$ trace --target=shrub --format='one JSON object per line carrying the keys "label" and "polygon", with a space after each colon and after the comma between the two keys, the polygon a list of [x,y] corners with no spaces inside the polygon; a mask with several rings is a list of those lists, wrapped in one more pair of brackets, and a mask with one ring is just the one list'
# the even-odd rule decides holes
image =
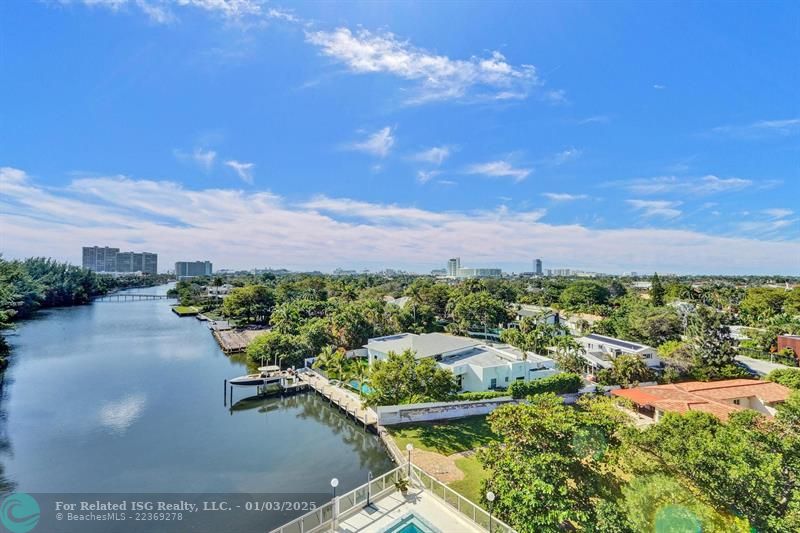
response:
{"label": "shrub", "polygon": [[768,380],[785,386],[795,390],[800,390],[800,369],[787,368],[785,369],[777,369],[772,371],[766,378]]}
{"label": "shrub", "polygon": [[493,399],[510,395],[509,391],[481,391],[477,392],[465,392],[458,394],[456,400],[459,401],[475,401],[489,399]]}
{"label": "shrub", "polygon": [[524,398],[530,395],[546,393],[564,394],[577,392],[583,386],[583,381],[580,375],[569,373],[561,373],[549,377],[528,382],[522,381],[515,382],[509,387],[512,397],[516,399]]}

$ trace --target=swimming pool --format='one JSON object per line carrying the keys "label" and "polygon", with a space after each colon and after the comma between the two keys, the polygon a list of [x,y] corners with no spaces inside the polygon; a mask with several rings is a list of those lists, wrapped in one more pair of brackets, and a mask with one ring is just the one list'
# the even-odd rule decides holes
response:
{"label": "swimming pool", "polygon": [[382,533],[439,533],[439,530],[435,528],[413,513],[406,515],[382,531]]}
{"label": "swimming pool", "polygon": [[[366,394],[370,394],[373,390],[366,384],[362,384],[361,389],[362,393]],[[359,382],[356,380],[350,380],[349,383],[350,387],[355,390],[358,391]]]}

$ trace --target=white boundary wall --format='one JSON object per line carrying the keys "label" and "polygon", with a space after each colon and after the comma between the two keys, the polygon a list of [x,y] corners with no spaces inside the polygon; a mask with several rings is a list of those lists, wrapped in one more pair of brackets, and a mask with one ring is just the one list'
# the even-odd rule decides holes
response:
{"label": "white boundary wall", "polygon": [[378,424],[382,426],[416,422],[431,421],[466,417],[471,416],[490,414],[498,406],[515,401],[509,396],[493,399],[489,399],[472,401],[438,402],[388,406],[380,406],[376,408],[378,419]]}

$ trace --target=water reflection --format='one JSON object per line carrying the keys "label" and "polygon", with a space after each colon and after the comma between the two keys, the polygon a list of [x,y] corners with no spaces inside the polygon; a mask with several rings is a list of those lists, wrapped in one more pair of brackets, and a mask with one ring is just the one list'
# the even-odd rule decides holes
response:
{"label": "water reflection", "polygon": [[144,409],[146,401],[146,397],[144,393],[128,394],[121,399],[116,401],[108,401],[103,404],[99,411],[99,416],[100,424],[118,434],[124,433],[141,415]]}
{"label": "water reflection", "polygon": [[[219,401],[224,379],[247,373],[243,360],[223,355],[204,323],[191,318],[179,318],[170,311],[168,302],[163,300],[122,303],[105,303],[75,308],[54,310],[21,324],[13,339],[14,361],[8,371],[1,408],[8,413],[0,419],[0,472],[15,482],[18,490],[28,492],[270,492],[316,493],[329,490],[330,477],[338,477],[343,491],[362,483],[370,469],[377,474],[392,467],[375,436],[312,393],[267,397],[252,396],[253,390],[236,389],[232,406]],[[0,487],[12,485],[0,479]]]}

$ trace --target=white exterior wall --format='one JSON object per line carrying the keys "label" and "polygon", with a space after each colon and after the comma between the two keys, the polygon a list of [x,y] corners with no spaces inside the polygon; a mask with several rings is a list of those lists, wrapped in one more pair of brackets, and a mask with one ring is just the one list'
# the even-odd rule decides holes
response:
{"label": "white exterior wall", "polygon": [[657,354],[657,349],[648,347],[646,350],[635,352],[624,350],[616,346],[608,344],[592,339],[586,339],[581,337],[576,339],[583,347],[587,353],[596,352],[601,352],[609,357],[610,361],[618,355],[633,355],[641,357],[648,367],[657,367],[661,365],[661,361]]}
{"label": "white exterior wall", "polygon": [[495,399],[463,402],[439,402],[377,407],[378,424],[382,426],[388,425],[466,417],[470,416],[483,415],[490,413],[499,406],[513,401],[511,397],[504,397]]}
{"label": "white exterior wall", "polygon": [[441,365],[445,368],[451,369],[456,376],[461,376],[462,392],[479,392],[491,390],[492,378],[496,379],[496,388],[506,388],[519,378],[527,381],[544,378],[559,373],[553,368],[538,368],[542,365],[528,362],[517,361],[513,362],[509,361],[507,364],[490,367],[484,367],[465,363],[461,365],[451,366]]}

